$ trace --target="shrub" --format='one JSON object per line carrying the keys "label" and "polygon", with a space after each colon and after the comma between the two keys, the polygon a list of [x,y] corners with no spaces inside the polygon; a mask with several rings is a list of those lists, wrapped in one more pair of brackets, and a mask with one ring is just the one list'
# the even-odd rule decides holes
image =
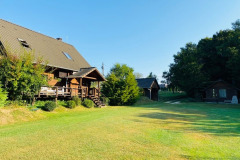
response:
{"label": "shrub", "polygon": [[51,101],[47,101],[46,103],[45,101],[45,104],[42,108],[43,110],[48,111],[53,111],[57,106],[55,102]]}
{"label": "shrub", "polygon": [[76,106],[80,106],[81,104],[81,99],[79,97],[75,96],[75,98],[74,96],[72,100],[75,102]]}
{"label": "shrub", "polygon": [[71,100],[67,102],[67,108],[68,108],[72,109],[76,107],[76,105],[75,101]]}
{"label": "shrub", "polygon": [[37,100],[34,105],[35,107],[39,108],[43,108],[45,104],[45,101],[43,101]]}
{"label": "shrub", "polygon": [[110,101],[109,98],[105,97],[101,97],[101,101],[107,106],[108,106]]}
{"label": "shrub", "polygon": [[27,104],[26,100],[18,100],[12,101],[8,100],[10,101],[6,101],[5,106],[17,106],[15,107],[20,106],[26,106]]}
{"label": "shrub", "polygon": [[82,102],[82,105],[88,108],[90,108],[94,107],[94,102],[92,100],[86,99]]}
{"label": "shrub", "polygon": [[0,107],[2,107],[6,104],[7,96],[7,92],[3,91],[1,84],[0,85]]}

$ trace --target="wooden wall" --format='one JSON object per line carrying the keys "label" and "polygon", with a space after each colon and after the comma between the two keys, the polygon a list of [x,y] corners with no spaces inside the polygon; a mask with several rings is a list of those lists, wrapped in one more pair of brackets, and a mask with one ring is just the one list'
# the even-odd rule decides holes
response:
{"label": "wooden wall", "polygon": [[66,80],[67,79],[63,78],[69,75],[72,74],[73,71],[66,70],[62,69],[58,69],[52,70],[54,69],[49,69],[45,71],[44,75],[46,75],[48,79],[48,84],[51,86],[65,86],[66,84]]}
{"label": "wooden wall", "polygon": [[[151,91],[151,100],[158,101],[158,92],[159,90],[155,88],[152,88]],[[144,91],[144,96],[148,97],[150,100],[150,90],[149,90],[145,88]]]}
{"label": "wooden wall", "polygon": [[[233,95],[234,96],[237,96],[239,99],[238,90],[236,88],[230,85],[223,82],[220,82],[216,84],[205,90],[205,96],[207,96],[203,98],[205,98],[205,101],[212,102],[218,101],[219,102],[224,102],[224,100],[232,100]],[[220,98],[219,94],[219,90],[221,89],[226,89],[226,98]],[[217,96],[213,97],[213,89],[215,90],[215,95]]]}
{"label": "wooden wall", "polygon": [[157,101],[158,101],[158,91],[160,90],[153,88],[151,92],[152,96],[152,100]]}
{"label": "wooden wall", "polygon": [[51,86],[55,86],[58,82],[57,78],[56,80],[53,73],[44,73],[44,75],[46,75],[48,79],[48,84]]}

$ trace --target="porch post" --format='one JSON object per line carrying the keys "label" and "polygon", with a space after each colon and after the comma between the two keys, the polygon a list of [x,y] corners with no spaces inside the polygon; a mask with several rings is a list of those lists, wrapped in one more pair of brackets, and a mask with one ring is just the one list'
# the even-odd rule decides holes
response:
{"label": "porch post", "polygon": [[82,78],[80,78],[80,85],[81,95],[81,99],[83,99],[83,95],[82,82]]}
{"label": "porch post", "polygon": [[98,80],[98,97],[100,97],[100,84]]}
{"label": "porch post", "polygon": [[66,86],[65,86],[67,89],[67,84],[68,78],[66,78]]}
{"label": "porch post", "polygon": [[80,78],[80,88],[82,88],[82,78]]}

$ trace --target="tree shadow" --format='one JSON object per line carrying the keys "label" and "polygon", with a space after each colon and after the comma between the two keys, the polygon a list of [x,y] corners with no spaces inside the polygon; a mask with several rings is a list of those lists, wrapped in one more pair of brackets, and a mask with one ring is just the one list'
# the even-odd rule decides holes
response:
{"label": "tree shadow", "polygon": [[[170,127],[179,124],[180,128],[185,131],[199,131],[220,136],[240,136],[240,105],[224,105],[216,104],[194,103],[187,103],[179,105],[163,104],[163,103],[158,105],[152,106],[138,106],[143,107],[154,111],[139,114],[137,116],[151,119],[160,120],[159,123],[169,124]],[[152,123],[157,123],[156,121]]]}
{"label": "tree shadow", "polygon": [[[223,160],[227,158],[214,158],[210,156],[197,156],[199,157],[186,155],[181,155],[181,157],[183,157],[185,159],[191,160],[192,159],[207,160]],[[226,159],[235,160],[240,159],[237,157],[231,156],[233,157],[229,157]]]}

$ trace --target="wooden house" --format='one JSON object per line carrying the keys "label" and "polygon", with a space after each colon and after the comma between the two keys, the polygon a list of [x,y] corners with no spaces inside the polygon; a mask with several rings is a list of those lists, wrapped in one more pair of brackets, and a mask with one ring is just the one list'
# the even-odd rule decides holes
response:
{"label": "wooden house", "polygon": [[[6,47],[10,47],[13,51],[18,51],[14,54],[18,54],[23,48],[29,51],[34,51],[36,57],[41,57],[48,62],[48,66],[46,69],[45,74],[48,78],[49,86],[43,86],[37,96],[37,98],[50,97],[56,97],[54,98],[63,97],[69,97],[78,96],[82,98],[89,98],[93,99],[96,104],[100,105],[99,97],[100,93],[100,89],[99,84],[101,81],[105,81],[105,79],[101,73],[96,68],[91,66],[73,46],[64,42],[63,42],[61,38],[53,38],[20,26],[0,19],[0,46],[4,52]],[[95,88],[91,88],[91,82],[96,82],[99,86]]]}
{"label": "wooden house", "polygon": [[218,81],[213,82],[206,87],[203,91],[203,97],[204,101],[209,102],[220,102],[231,103],[233,96],[236,96],[238,100],[239,98],[239,93],[240,93],[238,88],[233,85],[226,82],[222,80],[218,80]]}
{"label": "wooden house", "polygon": [[156,79],[157,78],[138,78],[140,79],[136,79],[138,83],[138,86],[143,89],[143,95],[147,97],[152,100],[157,101],[158,101],[158,92],[160,88]]}

